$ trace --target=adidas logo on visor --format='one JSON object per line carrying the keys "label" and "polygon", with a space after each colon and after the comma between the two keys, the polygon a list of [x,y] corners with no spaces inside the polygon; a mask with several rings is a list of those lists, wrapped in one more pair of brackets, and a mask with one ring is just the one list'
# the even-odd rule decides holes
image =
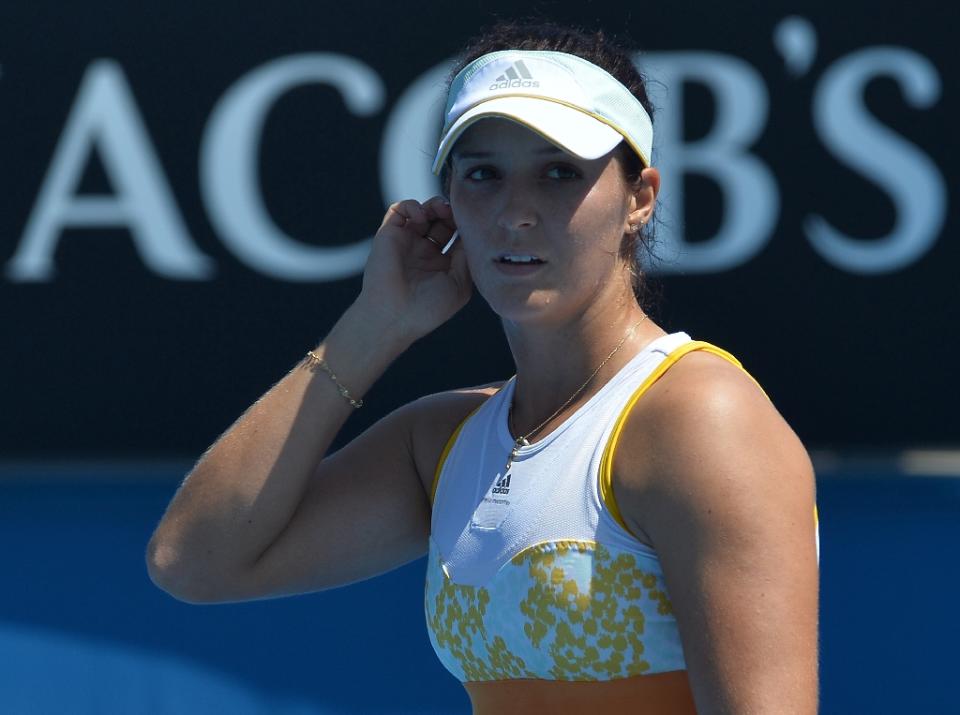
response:
{"label": "adidas logo on visor", "polygon": [[517,60],[489,86],[489,90],[497,90],[513,88],[522,88],[539,87],[539,81],[535,80],[527,67],[522,60]]}

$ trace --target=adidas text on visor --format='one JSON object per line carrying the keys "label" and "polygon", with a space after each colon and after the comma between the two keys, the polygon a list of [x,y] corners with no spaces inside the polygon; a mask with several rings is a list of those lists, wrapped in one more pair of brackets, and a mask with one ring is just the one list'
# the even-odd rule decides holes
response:
{"label": "adidas text on visor", "polygon": [[649,166],[653,135],[652,121],[640,102],[629,90],[605,70],[577,56],[561,52],[508,50],[486,54],[476,59],[457,74],[451,85],[445,110],[443,131],[432,171],[438,174],[455,142],[468,127],[483,118],[498,117],[510,119],[531,129],[569,153],[584,159],[595,159],[603,156],[624,140],[638,154],[645,166]]}

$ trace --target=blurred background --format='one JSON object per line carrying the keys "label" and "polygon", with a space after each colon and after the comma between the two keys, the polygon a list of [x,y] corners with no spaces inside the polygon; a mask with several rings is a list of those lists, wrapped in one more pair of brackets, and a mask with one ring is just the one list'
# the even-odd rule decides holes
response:
{"label": "blurred background", "polygon": [[[314,346],[357,294],[369,238],[392,201],[438,193],[429,169],[451,60],[468,37],[495,19],[518,16],[508,2],[323,2],[143,3],[8,0],[0,5],[0,303],[3,319],[0,437],[0,535],[5,555],[0,594],[0,712],[18,713],[468,713],[468,698],[433,656],[422,620],[423,561],[346,589],[275,601],[205,607],[180,604],[151,585],[142,562],[145,544],[178,484],[207,446]],[[822,713],[960,713],[953,684],[958,626],[960,511],[958,403],[958,73],[955,4],[885,0],[633,4],[568,0],[530,4],[519,10],[632,38],[656,104],[656,160],[665,177],[652,273],[664,295],[653,311],[660,324],[730,349],[760,382],[809,448],[817,467],[821,529]],[[455,319],[411,348],[376,385],[341,437],[345,440],[400,404],[426,393],[508,377],[513,368],[496,319],[478,297]]]}

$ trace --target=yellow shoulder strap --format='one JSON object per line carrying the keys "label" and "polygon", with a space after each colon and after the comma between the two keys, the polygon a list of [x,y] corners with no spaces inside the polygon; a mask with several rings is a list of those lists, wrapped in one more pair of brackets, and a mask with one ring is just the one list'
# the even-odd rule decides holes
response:
{"label": "yellow shoulder strap", "polygon": [[479,410],[482,403],[471,411],[459,424],[448,439],[442,451],[436,466],[430,494],[430,504],[433,505],[441,473],[446,460],[464,426],[471,417]]}
{"label": "yellow shoulder strap", "polygon": [[741,363],[730,353],[709,343],[701,341],[692,341],[682,345],[667,355],[664,359],[633,393],[618,417],[602,457],[599,476],[601,498],[609,510],[611,515],[627,532],[631,533],[624,520],[616,502],[612,485],[612,468],[615,450],[625,424],[634,406],[648,389],[674,364],[685,355],[693,351],[704,350],[720,356],[743,370],[763,392],[759,384],[743,367]]}

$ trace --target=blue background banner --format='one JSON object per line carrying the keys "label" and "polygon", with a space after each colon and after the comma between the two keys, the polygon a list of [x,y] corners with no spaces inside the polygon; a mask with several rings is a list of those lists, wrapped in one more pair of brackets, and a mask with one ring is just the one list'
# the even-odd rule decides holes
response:
{"label": "blue background banner", "polygon": [[[143,563],[143,548],[181,473],[179,465],[153,465],[5,468],[0,493],[0,539],[6,546],[4,589],[0,590],[0,699],[4,712],[47,714],[153,713],[185,715],[222,711],[242,715],[335,715],[431,713],[469,713],[469,702],[460,684],[442,668],[431,649],[423,621],[423,559],[389,574],[341,589],[306,596],[232,605],[200,606],[178,603],[151,585]],[[960,580],[951,555],[960,539],[960,480],[939,477],[909,477],[876,469],[871,472],[822,473],[817,487],[821,518],[821,712],[827,715],[915,713],[932,715],[955,711],[954,653],[960,630],[956,609]]]}

